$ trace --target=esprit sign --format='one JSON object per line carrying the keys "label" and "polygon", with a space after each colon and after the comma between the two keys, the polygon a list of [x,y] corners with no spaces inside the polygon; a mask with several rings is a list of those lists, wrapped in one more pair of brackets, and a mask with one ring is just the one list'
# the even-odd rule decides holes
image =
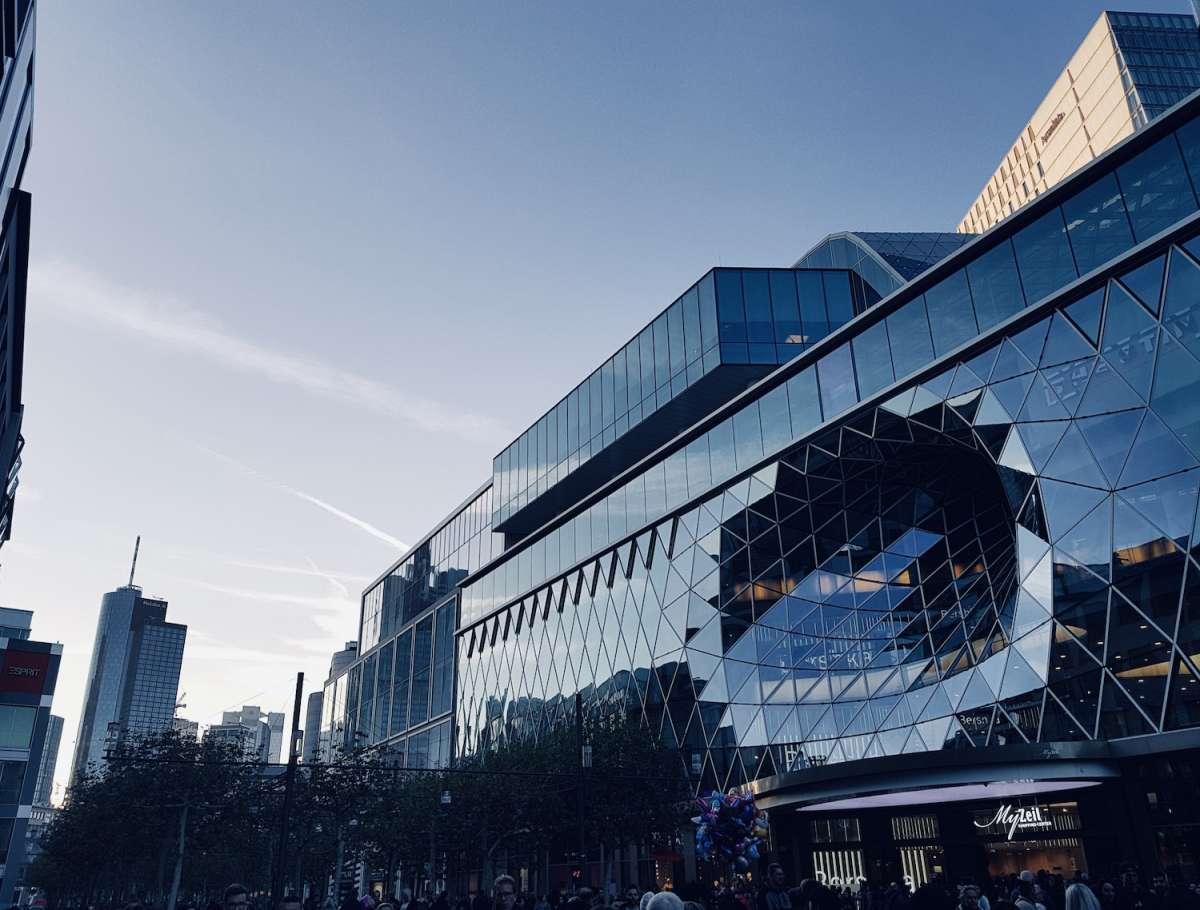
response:
{"label": "esprit sign", "polygon": [[1007,830],[1007,836],[1010,840],[1019,832],[1048,829],[1052,827],[1052,822],[1040,806],[1024,807],[1015,807],[1010,804],[1003,804],[996,811],[995,815],[988,821],[982,822],[976,818],[974,825],[981,829],[996,827]]}
{"label": "esprit sign", "polygon": [[0,663],[0,691],[30,694],[41,694],[49,666],[49,655],[45,653],[28,652],[9,649],[4,652],[3,659]]}

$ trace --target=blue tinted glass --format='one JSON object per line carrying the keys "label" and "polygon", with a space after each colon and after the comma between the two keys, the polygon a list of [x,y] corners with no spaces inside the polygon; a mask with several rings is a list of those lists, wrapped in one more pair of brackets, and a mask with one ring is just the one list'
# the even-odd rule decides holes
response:
{"label": "blue tinted glass", "polygon": [[602,403],[602,382],[600,371],[596,371],[588,380],[590,403],[590,431],[592,437],[598,436],[604,429]]}
{"label": "blue tinted glass", "polygon": [[674,376],[682,371],[686,366],[686,360],[684,350],[684,326],[682,301],[678,301],[667,310],[669,342],[669,357],[670,375]]}
{"label": "blue tinted glass", "polygon": [[863,331],[853,339],[852,344],[860,394],[864,398],[892,383],[894,378],[885,323],[880,322]]}
{"label": "blue tinted glass", "polygon": [[742,281],[749,342],[774,342],[771,306],[767,271],[758,269],[750,269],[742,271]]}
{"label": "blue tinted glass", "polygon": [[652,400],[656,387],[655,380],[653,326],[647,326],[639,335],[641,382],[641,393],[644,400],[648,398]]}
{"label": "blue tinted glass", "polygon": [[804,340],[810,344],[824,338],[830,331],[828,316],[825,308],[823,284],[820,271],[806,271],[796,272],[799,302],[803,325]]}
{"label": "blue tinted glass", "polygon": [[687,500],[688,496],[686,461],[685,450],[680,450],[669,456],[665,461],[665,469],[667,486],[666,491],[666,503],[668,511],[677,508]]}
{"label": "blue tinted glass", "polygon": [[1174,136],[1168,135],[1143,151],[1116,171],[1136,241],[1145,240],[1195,211],[1198,206]]}
{"label": "blue tinted glass", "polygon": [[685,449],[687,463],[688,485],[689,497],[695,497],[705,491],[711,484],[711,475],[709,457],[709,443],[707,434],[689,444]]}
{"label": "blue tinted glass", "polygon": [[734,436],[732,419],[726,419],[709,431],[708,435],[712,480],[714,485],[729,479],[734,475],[736,468],[734,452]]}
{"label": "blue tinted glass", "polygon": [[610,360],[601,367],[600,374],[602,405],[602,425],[606,427],[611,425],[615,420],[614,403],[614,386],[615,364]]}
{"label": "blue tinted glass", "polygon": [[823,272],[824,289],[830,326],[834,330],[854,318],[855,311],[848,272]]}
{"label": "blue tinted glass", "polygon": [[1178,140],[1186,166],[1194,186],[1200,185],[1200,117],[1179,128],[1175,134]]}
{"label": "blue tinted glass", "polygon": [[849,344],[844,344],[827,354],[817,362],[817,366],[823,413],[830,416],[838,414],[856,404],[858,400],[852,357]]}
{"label": "blue tinted glass", "polygon": [[961,270],[952,274],[924,294],[935,350],[939,356],[955,348],[978,333],[965,273]]}
{"label": "blue tinted glass", "polygon": [[748,340],[746,330],[746,318],[743,304],[741,274],[739,270],[731,269],[718,269],[716,273],[717,304],[720,322],[720,341],[725,342],[742,342]]}
{"label": "blue tinted glass", "polygon": [[924,297],[917,297],[894,312],[886,320],[891,343],[891,352],[896,374],[902,378],[933,361],[933,349]]}
{"label": "blue tinted glass", "polygon": [[792,440],[789,405],[786,384],[778,386],[762,397],[759,402],[762,434],[764,451],[770,453],[778,451],[787,445]]}
{"label": "blue tinted glass", "polygon": [[1133,245],[1133,239],[1121,194],[1114,175],[1110,173],[1099,178],[1091,185],[1063,203],[1062,208],[1074,257],[1080,273],[1084,274],[1124,252]]}
{"label": "blue tinted glass", "polygon": [[655,371],[656,389],[669,384],[671,374],[670,369],[669,333],[667,316],[664,312],[653,323],[655,355]]}
{"label": "blue tinted glass", "polygon": [[614,409],[617,416],[625,414],[628,409],[628,402],[627,398],[625,350],[623,349],[615,355],[613,360],[614,368]]}
{"label": "blue tinted glass", "polygon": [[718,341],[718,327],[719,323],[716,306],[715,285],[714,274],[711,272],[698,283],[699,306],[702,346],[703,350],[707,351],[714,347]]}
{"label": "blue tinted glass", "polygon": [[643,396],[641,385],[640,347],[636,338],[626,346],[625,353],[628,388],[627,395],[630,408],[639,404]]}
{"label": "blue tinted glass", "polygon": [[1078,277],[1069,244],[1061,209],[1055,208],[1016,234],[1013,239],[1022,284],[1028,301],[1035,302],[1064,286]]}
{"label": "blue tinted glass", "polygon": [[763,446],[759,413],[759,404],[755,400],[734,415],[733,420],[735,447],[735,462],[737,470],[745,470],[763,458]]}
{"label": "blue tinted glass", "polygon": [[786,383],[793,436],[797,438],[817,427],[822,422],[820,396],[818,391],[815,368],[810,366],[794,376]]}
{"label": "blue tinted glass", "polygon": [[702,343],[699,302],[698,291],[694,288],[686,293],[682,300],[684,328],[684,343],[685,357],[688,364],[700,358],[703,351]]}
{"label": "blue tinted glass", "polygon": [[775,327],[775,341],[784,344],[797,344],[801,342],[803,331],[799,312],[794,273],[786,270],[771,270],[770,275],[770,284],[772,315]]}
{"label": "blue tinted glass", "polygon": [[569,394],[567,401],[567,440],[568,454],[576,451],[579,446],[579,392],[578,387]]}
{"label": "blue tinted glass", "polygon": [[1008,241],[1004,241],[969,264],[967,270],[979,330],[983,331],[1001,322],[1023,309],[1025,302],[1017,272],[1011,245]]}

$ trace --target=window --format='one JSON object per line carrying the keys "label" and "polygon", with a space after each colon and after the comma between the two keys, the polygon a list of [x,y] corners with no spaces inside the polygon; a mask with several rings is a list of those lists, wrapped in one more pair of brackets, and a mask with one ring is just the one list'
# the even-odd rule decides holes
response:
{"label": "window", "polygon": [[1025,307],[1025,302],[1017,272],[1011,244],[1006,240],[984,254],[968,265],[967,272],[979,330],[983,331],[1002,322]]}
{"label": "window", "polygon": [[843,344],[817,362],[817,366],[823,412],[829,416],[833,416],[852,407],[858,400],[850,344]]}
{"label": "window", "polygon": [[824,291],[821,273],[817,271],[802,271],[796,273],[796,277],[800,311],[802,317],[805,341],[811,344],[825,337],[830,331],[829,319],[825,308]]}
{"label": "window", "polygon": [[888,334],[892,340],[890,347],[896,376],[904,377],[930,362],[934,358],[928,318],[925,309],[924,297],[917,297],[887,317]]}
{"label": "window", "polygon": [[1142,152],[1135,158],[1117,170],[1117,177],[1121,187],[1135,238],[1139,241],[1145,240],[1196,210],[1196,200],[1174,135],[1169,135]]}
{"label": "window", "polygon": [[852,340],[854,359],[860,393],[864,398],[889,385],[894,379],[886,327],[882,321],[864,331]]}
{"label": "window", "polygon": [[720,341],[725,342],[744,342],[748,340],[746,330],[746,319],[742,294],[741,275],[739,271],[730,269],[721,269],[716,272],[717,303],[720,323]]}
{"label": "window", "polygon": [[9,705],[0,705],[0,748],[13,749],[28,749],[30,745],[36,713],[36,708],[32,707]]}
{"label": "window", "polygon": [[1077,277],[1076,270],[1061,209],[1055,208],[1016,234],[1012,240],[1026,298],[1030,303],[1035,302],[1064,286]]}
{"label": "window", "polygon": [[1115,176],[1110,173],[1099,178],[1091,185],[1063,203],[1062,208],[1074,257],[1080,273],[1084,274],[1120,254],[1133,245],[1133,238],[1122,197]]}
{"label": "window", "polygon": [[952,274],[925,294],[925,301],[936,354],[940,356],[955,348],[978,332],[965,273],[961,270]]}

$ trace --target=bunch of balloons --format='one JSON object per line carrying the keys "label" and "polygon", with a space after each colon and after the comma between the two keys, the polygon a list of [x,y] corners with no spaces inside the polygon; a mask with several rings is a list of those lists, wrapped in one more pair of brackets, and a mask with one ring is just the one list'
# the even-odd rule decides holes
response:
{"label": "bunch of balloons", "polygon": [[748,870],[752,862],[759,859],[761,846],[767,834],[766,814],[757,809],[753,795],[725,794],[714,791],[705,796],[696,799],[701,813],[690,820],[696,825],[696,850],[702,860],[717,861],[732,865],[739,873]]}

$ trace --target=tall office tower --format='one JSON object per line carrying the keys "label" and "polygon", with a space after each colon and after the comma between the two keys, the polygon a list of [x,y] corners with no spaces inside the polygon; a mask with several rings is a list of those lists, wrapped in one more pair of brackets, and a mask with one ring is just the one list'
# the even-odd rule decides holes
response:
{"label": "tall office tower", "polygon": [[983,188],[956,229],[964,233],[982,233],[1008,215],[1112,147],[1200,87],[1200,30],[1192,15],[1109,12],[1102,13]]}
{"label": "tall office tower", "polygon": [[40,762],[33,800],[35,805],[50,806],[53,792],[54,777],[64,723],[64,719],[56,715],[50,715],[44,746]]}
{"label": "tall office tower", "polygon": [[195,721],[180,717],[173,718],[173,727],[176,732],[179,733],[182,739],[195,741],[199,739],[199,723]]}
{"label": "tall office tower", "polygon": [[145,735],[172,729],[187,626],[166,621],[167,601],[143,596],[142,588],[130,583],[103,596],[89,672],[84,708],[76,743],[72,772],[75,777],[91,766],[98,767],[108,750],[130,735]]}
{"label": "tall office tower", "polygon": [[34,806],[49,800],[63,720],[50,714],[61,656],[62,645],[30,640],[29,611],[4,609],[0,623],[7,627],[0,637],[0,816],[0,906],[12,904],[14,888],[23,882],[30,857],[28,848],[37,841],[29,836],[31,826],[36,829],[38,812]]}
{"label": "tall office tower", "polygon": [[318,690],[309,694],[307,702],[303,738],[302,758],[305,763],[318,761],[320,738],[320,729],[323,704],[323,691]]}
{"label": "tall office tower", "polygon": [[236,746],[244,758],[251,761],[268,762],[271,735],[269,725],[264,721],[249,722],[234,720],[227,720],[222,723],[210,726],[204,733],[204,741],[209,742],[218,742]]}
{"label": "tall office tower", "polygon": [[284,733],[283,731],[285,715],[281,712],[264,712],[260,706],[247,706],[242,707],[240,711],[225,711],[222,716],[222,725],[242,725],[252,732],[254,739],[254,751],[266,762],[279,762]]}
{"label": "tall office tower", "polygon": [[0,7],[0,42],[3,52],[0,64],[0,144],[0,212],[4,218],[0,230],[0,545],[10,537],[15,495],[23,445],[22,426],[22,380],[30,208],[30,196],[19,189],[30,147],[30,131],[33,103],[33,50],[35,41],[34,4],[29,0],[18,0]]}

